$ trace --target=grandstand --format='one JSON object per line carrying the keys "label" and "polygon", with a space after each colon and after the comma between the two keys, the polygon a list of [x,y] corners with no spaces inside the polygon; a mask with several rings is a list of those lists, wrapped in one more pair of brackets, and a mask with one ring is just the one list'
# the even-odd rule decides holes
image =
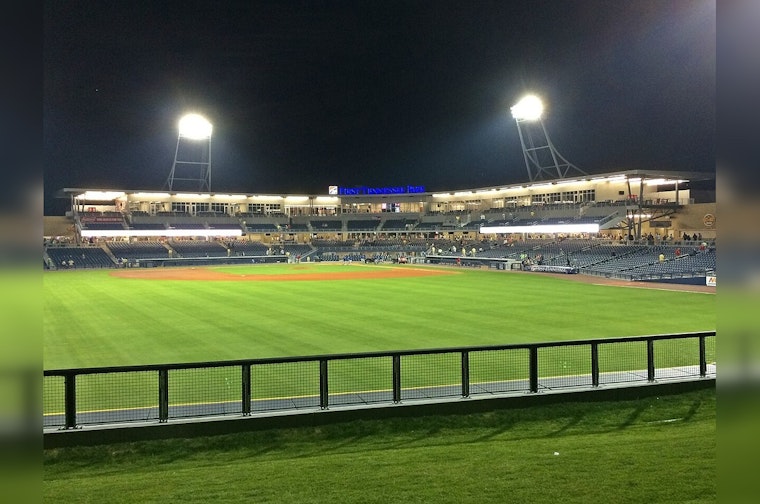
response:
{"label": "grandstand", "polygon": [[[716,234],[714,198],[704,201],[691,195],[691,183],[712,178],[702,173],[631,170],[579,178],[438,193],[422,192],[388,195],[377,189],[338,196],[233,194],[229,195],[170,193],[143,191],[64,189],[58,194],[72,202],[66,217],[71,223],[71,236],[46,235],[47,243],[96,244],[104,256],[90,258],[90,252],[73,252],[71,257],[83,267],[111,267],[121,259],[131,262],[154,259],[211,258],[272,255],[325,257],[329,254],[395,257],[403,254],[424,263],[427,253],[469,257],[487,265],[489,259],[509,259],[555,266],[570,266],[586,274],[641,279],[698,276],[713,271]],[[65,253],[60,251],[46,254],[46,267],[59,267]],[[701,247],[708,249],[676,259],[673,254],[678,247],[689,250]],[[663,251],[668,260],[658,260]]]}

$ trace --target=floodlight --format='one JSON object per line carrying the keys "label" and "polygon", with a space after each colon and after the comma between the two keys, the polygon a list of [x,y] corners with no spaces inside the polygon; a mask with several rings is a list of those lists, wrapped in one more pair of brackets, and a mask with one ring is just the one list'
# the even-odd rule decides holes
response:
{"label": "floodlight", "polygon": [[544,125],[542,117],[544,110],[543,102],[536,95],[526,95],[510,109],[517,126],[530,183],[543,179],[565,179],[570,169],[586,176],[586,172],[581,170],[561,156],[552,143]]}
{"label": "floodlight", "polygon": [[183,137],[195,140],[203,140],[211,137],[212,129],[212,125],[203,117],[197,114],[188,114],[181,118],[179,122],[179,134]]}
{"label": "floodlight", "polygon": [[541,118],[543,111],[543,105],[540,99],[534,95],[528,95],[523,98],[515,105],[510,109],[514,119],[521,120],[536,120]]}
{"label": "floodlight", "polygon": [[[179,130],[173,165],[165,186],[171,192],[175,190],[174,181],[181,181],[184,190],[193,191],[206,191],[211,192],[211,142],[212,124],[202,116],[196,113],[184,115],[179,121],[178,126]],[[196,188],[190,186],[197,182]]]}

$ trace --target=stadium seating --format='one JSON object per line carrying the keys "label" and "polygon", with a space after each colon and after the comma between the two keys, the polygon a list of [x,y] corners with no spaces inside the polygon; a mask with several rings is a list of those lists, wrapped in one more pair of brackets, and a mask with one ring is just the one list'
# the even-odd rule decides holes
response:
{"label": "stadium seating", "polygon": [[[647,280],[702,276],[715,273],[716,265],[714,240],[708,244],[673,242],[624,242],[595,238],[534,237],[503,242],[492,239],[471,240],[465,234],[447,235],[452,238],[426,239],[417,235],[404,233],[397,235],[374,234],[358,239],[313,239],[310,243],[280,242],[269,244],[243,239],[231,239],[227,241],[205,240],[173,240],[165,243],[158,241],[103,241],[104,248],[93,246],[88,247],[47,245],[44,266],[48,268],[68,268],[69,260],[73,261],[71,268],[98,268],[119,266],[122,259],[131,264],[152,259],[215,258],[250,256],[288,255],[292,258],[299,256],[304,260],[309,256],[314,260],[341,260],[348,255],[353,261],[380,260],[390,261],[399,255],[424,257],[430,254],[461,258],[463,247],[468,257],[540,261],[541,264],[562,266],[571,265],[586,274],[636,280]],[[357,219],[351,226],[355,231],[369,224],[380,226],[379,220]],[[406,219],[381,221],[383,225],[406,226],[413,221]],[[329,222],[331,226],[338,226],[342,221],[315,221]],[[258,229],[272,229],[273,224]],[[185,223],[198,225],[198,221]]]}
{"label": "stadium seating", "polygon": [[347,220],[347,231],[350,232],[371,231],[375,231],[379,228],[380,221],[376,219],[369,220]]}
{"label": "stadium seating", "polygon": [[385,221],[380,229],[384,231],[405,231],[414,228],[418,221],[417,220],[409,219],[403,218],[405,219],[389,219]]}
{"label": "stadium seating", "polygon": [[116,258],[122,258],[131,261],[147,259],[164,258],[168,257],[168,249],[161,242],[155,241],[138,241],[130,242],[112,241],[105,244]]}
{"label": "stadium seating", "polygon": [[266,255],[269,248],[268,246],[257,241],[241,240],[230,240],[227,244],[231,251],[231,255],[240,256],[262,256]]}
{"label": "stadium seating", "polygon": [[116,267],[116,264],[110,256],[100,247],[52,247],[45,250],[55,268],[60,269],[102,268]]}
{"label": "stadium seating", "polygon": [[250,222],[246,224],[246,231],[252,233],[274,233],[279,231],[277,225],[270,223],[264,223]]}
{"label": "stadium seating", "polygon": [[310,223],[311,227],[314,232],[337,232],[341,231],[343,226],[342,221],[338,220],[311,220]]}
{"label": "stadium seating", "polygon": [[308,224],[304,223],[292,223],[288,229],[286,230],[289,232],[308,232],[309,230]]}
{"label": "stadium seating", "polygon": [[226,246],[219,242],[213,241],[174,240],[170,242],[171,248],[175,250],[180,257],[192,258],[207,257],[224,257],[228,255],[228,250]]}

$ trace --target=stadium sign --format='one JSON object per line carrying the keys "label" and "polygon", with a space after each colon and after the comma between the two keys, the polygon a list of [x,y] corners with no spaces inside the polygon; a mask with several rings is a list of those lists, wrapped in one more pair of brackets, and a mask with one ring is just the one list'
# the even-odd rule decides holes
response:
{"label": "stadium sign", "polygon": [[573,267],[568,266],[548,265],[530,265],[525,268],[527,271],[540,272],[559,273],[570,274],[574,274],[578,273],[578,269]]}
{"label": "stadium sign", "polygon": [[362,186],[349,187],[333,186],[328,186],[328,195],[342,195],[346,196],[365,195],[387,195],[410,194],[419,194],[425,192],[425,187],[418,185],[407,185],[403,186],[374,187]]}

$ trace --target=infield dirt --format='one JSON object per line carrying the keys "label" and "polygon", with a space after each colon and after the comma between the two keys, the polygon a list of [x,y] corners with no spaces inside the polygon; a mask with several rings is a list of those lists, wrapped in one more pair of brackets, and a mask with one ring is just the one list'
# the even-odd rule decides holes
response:
{"label": "infield dirt", "polygon": [[[302,266],[304,272],[285,274],[244,274],[227,272],[205,267],[181,268],[131,269],[112,271],[111,276],[122,278],[139,279],[190,281],[252,281],[256,282],[267,281],[285,282],[302,281],[366,280],[375,279],[404,278],[425,277],[458,274],[456,267],[448,268],[416,268],[412,266],[389,267],[382,269],[366,269],[359,265],[346,266],[346,271],[316,272],[310,267]],[[701,285],[631,281],[620,280],[579,274],[569,275],[565,274],[535,273],[516,271],[510,271],[503,274],[526,274],[546,276],[592,284],[625,287],[708,293],[716,293],[716,287]]]}

